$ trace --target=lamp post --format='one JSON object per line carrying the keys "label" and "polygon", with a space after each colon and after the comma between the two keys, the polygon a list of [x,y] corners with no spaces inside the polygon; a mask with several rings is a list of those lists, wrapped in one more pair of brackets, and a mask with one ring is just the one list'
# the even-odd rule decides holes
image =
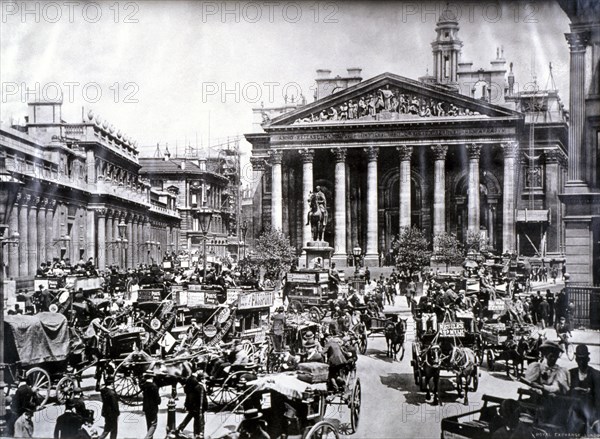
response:
{"label": "lamp post", "polygon": [[202,232],[203,236],[203,283],[206,276],[206,266],[207,258],[206,247],[207,237],[210,226],[212,219],[213,211],[206,206],[206,201],[204,201],[203,206],[196,211],[196,215],[199,221],[200,228]]}
{"label": "lamp post", "polygon": [[242,225],[241,229],[243,240],[243,259],[247,258],[246,257],[246,234],[248,230],[248,225],[246,220],[244,220]]}
{"label": "lamp post", "polygon": [[117,226],[118,230],[119,238],[117,239],[117,243],[119,247],[119,251],[120,265],[121,269],[125,270],[125,257],[124,253],[128,242],[125,235],[127,226],[125,222],[122,219]]}
{"label": "lamp post", "polygon": [[6,152],[2,152],[0,156],[0,437],[4,437],[6,416],[5,398],[4,365],[4,306],[5,302],[4,275],[4,245],[17,244],[19,237],[18,233],[13,233],[11,237],[5,238],[4,235],[8,227],[8,221],[20,187],[23,183],[16,179],[7,171],[5,166]]}
{"label": "lamp post", "polygon": [[352,253],[354,258],[354,262],[355,268],[354,274],[355,278],[357,278],[359,269],[358,268],[359,260],[362,253],[362,249],[358,246],[357,246],[352,249]]}

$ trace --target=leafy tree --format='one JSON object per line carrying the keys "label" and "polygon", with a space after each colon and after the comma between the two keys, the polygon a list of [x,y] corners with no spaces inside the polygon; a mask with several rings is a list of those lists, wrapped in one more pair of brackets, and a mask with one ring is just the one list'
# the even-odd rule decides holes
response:
{"label": "leafy tree", "polygon": [[448,272],[449,265],[457,265],[462,263],[464,258],[463,247],[461,243],[454,234],[445,232],[435,236],[434,241],[434,256],[436,260],[446,265],[446,272]]}
{"label": "leafy tree", "polygon": [[472,231],[468,231],[464,250],[465,256],[470,252],[480,252],[486,249],[488,244],[488,240],[482,237],[481,232]]}
{"label": "leafy tree", "polygon": [[254,255],[251,261],[242,261],[250,266],[255,265],[265,270],[265,276],[275,279],[279,279],[282,274],[288,271],[296,259],[296,253],[295,248],[291,246],[287,237],[280,231],[267,227],[255,242],[254,251]]}
{"label": "leafy tree", "polygon": [[403,228],[400,233],[399,238],[396,242],[394,250],[396,254],[396,265],[399,270],[408,271],[412,273],[420,270],[429,263],[431,252],[429,251],[430,243],[424,235],[422,231],[415,227],[411,228]]}

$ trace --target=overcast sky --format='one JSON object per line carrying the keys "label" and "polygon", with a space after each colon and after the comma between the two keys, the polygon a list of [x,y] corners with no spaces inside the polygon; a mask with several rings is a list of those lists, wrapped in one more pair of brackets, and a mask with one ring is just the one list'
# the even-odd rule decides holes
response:
{"label": "overcast sky", "polygon": [[[211,141],[250,132],[252,128],[252,106],[283,104],[283,94],[296,95],[300,88],[310,103],[313,99],[315,70],[325,68],[343,76],[347,67],[362,67],[364,80],[388,71],[414,80],[432,68],[431,42],[435,39],[435,23],[446,2],[252,2],[248,3],[164,1],[140,2],[111,2],[84,3],[2,2],[0,77],[2,84],[1,120],[6,123],[26,115],[26,103],[35,93],[27,94],[26,89],[36,90],[43,99],[55,97],[58,84],[63,92],[63,118],[69,122],[80,122],[83,105],[86,113],[91,109],[148,148],[151,155],[157,143],[168,144],[173,153],[177,141],[180,154],[185,143],[206,145],[210,133]],[[463,42],[462,61],[472,61],[475,68],[488,68],[498,46],[503,46],[506,60],[513,63],[519,89],[531,81],[533,61],[540,86],[545,88],[548,78],[548,63],[552,62],[555,81],[564,102],[568,108],[569,51],[564,35],[569,29],[567,16],[554,1],[497,3],[498,2],[449,2],[449,8],[459,15],[460,37]]]}

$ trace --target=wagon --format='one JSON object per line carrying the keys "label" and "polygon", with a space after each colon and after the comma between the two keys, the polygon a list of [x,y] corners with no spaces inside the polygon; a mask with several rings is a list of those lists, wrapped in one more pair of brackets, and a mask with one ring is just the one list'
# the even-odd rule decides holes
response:
{"label": "wagon", "polygon": [[77,371],[69,367],[71,339],[66,317],[59,313],[42,312],[33,316],[23,315],[5,316],[4,343],[6,394],[10,394],[18,383],[18,378],[21,374],[25,374],[33,389],[39,394],[40,406],[44,406],[52,396],[60,403],[65,401],[70,391],[75,385],[78,379]]}
{"label": "wagon", "polygon": [[[325,383],[310,384],[300,380],[296,373],[282,373],[265,376],[248,383],[243,404],[237,408],[245,411],[255,409],[261,413],[265,432],[272,438],[286,437],[299,437],[306,439],[339,438],[341,434],[354,434],[359,426],[361,403],[361,386],[355,370],[351,368],[346,375],[346,385],[337,392],[328,389]],[[237,431],[243,430],[245,421],[241,421]],[[224,438],[234,436],[217,434],[211,436]]]}

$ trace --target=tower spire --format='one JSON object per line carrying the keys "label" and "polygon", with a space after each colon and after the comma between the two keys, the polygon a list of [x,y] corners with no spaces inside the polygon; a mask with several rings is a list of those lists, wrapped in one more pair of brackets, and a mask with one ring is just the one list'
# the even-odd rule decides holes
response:
{"label": "tower spire", "polygon": [[457,73],[459,58],[463,43],[458,37],[459,26],[457,18],[453,11],[449,9],[448,3],[446,9],[441,13],[435,29],[437,34],[436,39],[432,44],[433,60],[433,75],[437,83],[441,84],[456,85],[458,80]]}

